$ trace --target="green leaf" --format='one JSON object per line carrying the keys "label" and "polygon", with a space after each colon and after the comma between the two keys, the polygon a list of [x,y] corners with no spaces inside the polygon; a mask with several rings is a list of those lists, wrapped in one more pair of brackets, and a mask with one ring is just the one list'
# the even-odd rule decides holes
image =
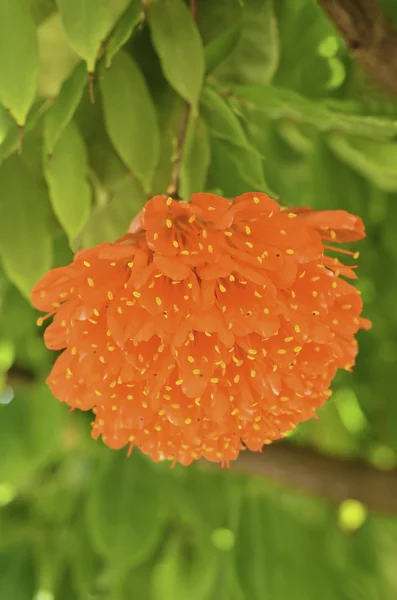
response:
{"label": "green leaf", "polygon": [[18,350],[21,346],[26,345],[26,339],[35,337],[39,333],[35,321],[36,313],[31,305],[20,293],[13,285],[10,285],[2,300],[0,316],[0,335],[2,339],[7,338],[12,339],[17,349],[17,353],[16,360],[19,361]]}
{"label": "green leaf", "polygon": [[[107,133],[103,117],[103,112],[102,99],[99,93],[95,99],[95,104],[92,104],[90,97],[89,91],[86,87],[81,101],[75,114],[75,119],[78,125],[80,131],[84,138],[89,155],[90,175],[91,183],[93,184],[96,198],[96,204],[100,205],[104,205],[103,196],[108,199],[108,195],[116,189],[121,181],[125,178],[129,171],[112,144]],[[100,192],[101,197],[97,196]]]}
{"label": "green leaf", "polygon": [[[395,196],[390,199],[387,211],[387,218],[383,224],[383,242],[388,252],[393,258],[394,261],[397,261],[397,242],[396,233],[397,211],[397,197]],[[390,290],[393,292],[395,290]],[[393,307],[394,310],[394,304]]]}
{"label": "green leaf", "polygon": [[397,191],[397,147],[395,143],[388,143],[362,137],[363,136],[347,136],[343,137],[337,134],[329,135],[328,142],[330,146],[341,160],[347,164],[353,169],[371,181],[380,189],[387,192]]}
{"label": "green leaf", "polygon": [[277,26],[273,5],[273,0],[245,0],[243,8],[243,27],[241,36],[235,49],[228,59],[214,72],[214,76],[221,82],[228,85],[233,84],[269,84],[278,66],[279,58],[279,44]]}
{"label": "green leaf", "polygon": [[395,0],[381,0],[380,4],[385,14],[390,21],[393,26],[393,27],[397,27],[397,14],[396,5],[394,1]]}
{"label": "green leaf", "polygon": [[198,101],[201,88],[203,82],[205,61],[203,48],[200,36],[192,15],[182,0],[162,0],[154,3],[148,8],[148,18],[153,44],[159,56],[165,76],[171,85],[184,99],[195,107]]}
{"label": "green leaf", "polygon": [[127,458],[125,452],[113,452],[90,489],[87,508],[87,522],[92,541],[97,550],[108,562],[110,566],[116,567],[121,571],[126,568],[141,563],[152,554],[162,534],[163,526],[161,494],[161,484],[142,455],[134,452],[131,458]]}
{"label": "green leaf", "polygon": [[101,134],[99,133],[98,139],[94,141],[88,149],[90,153],[89,159],[90,167],[89,177],[94,191],[95,206],[102,207],[107,204],[114,193],[123,185],[127,178],[131,178],[131,175],[111,144],[106,134],[101,138]]}
{"label": "green leaf", "polygon": [[242,32],[243,24],[243,5],[238,0],[230,2],[230,0],[217,0],[217,3],[212,0],[201,0],[198,4],[198,25],[205,47],[206,74],[211,73],[217,66],[230,56],[237,46]]}
{"label": "green leaf", "polygon": [[212,0],[200,0],[197,4],[198,20],[198,25],[202,39],[206,46],[220,37],[224,32],[228,31],[236,25],[242,25],[244,9],[244,3],[240,0],[218,0],[215,2]]}
{"label": "green leaf", "polygon": [[230,98],[237,110],[242,107],[262,112],[272,119],[290,118],[303,123],[310,124],[323,131],[335,130],[372,137],[381,140],[393,139],[397,132],[397,121],[381,117],[373,117],[360,114],[361,105],[334,101],[330,102],[308,100],[294,91],[273,86],[244,85],[235,87]]}
{"label": "green leaf", "polygon": [[227,528],[230,524],[230,507],[236,496],[235,490],[229,479],[224,477],[221,472],[214,470],[207,470],[203,471],[192,466],[192,468],[185,474],[186,480],[182,480],[184,485],[177,489],[178,493],[175,500],[179,503],[177,508],[187,522],[195,527],[198,533],[208,541],[214,530],[221,528]]}
{"label": "green leaf", "polygon": [[15,600],[30,600],[34,595],[37,589],[38,578],[36,571],[32,545],[31,544],[19,543],[7,548],[0,553],[0,588],[3,597]]}
{"label": "green leaf", "polygon": [[40,68],[38,96],[46,97],[52,100],[56,98],[64,81],[68,78],[80,61],[78,56],[70,45],[65,32],[59,12],[57,11],[38,27],[37,32],[40,60]]}
{"label": "green leaf", "polygon": [[57,2],[66,34],[70,44],[77,54],[87,63],[87,67],[90,73],[94,71],[98,52],[102,42],[105,38],[111,25],[110,16],[109,0],[57,0]]}
{"label": "green leaf", "polygon": [[61,429],[66,411],[62,406],[52,395],[48,387],[42,384],[31,390],[15,391],[15,396],[11,403],[4,406],[0,405],[1,418],[0,423],[0,435],[2,458],[0,465],[0,481],[7,481],[18,487],[22,487],[37,470],[46,466],[53,461],[60,449],[60,440]]}
{"label": "green leaf", "polygon": [[0,104],[0,149],[2,143],[6,136],[11,126],[14,122],[14,121],[7,110]]}
{"label": "green leaf", "polygon": [[72,598],[75,600],[83,600],[84,596],[79,593],[74,583],[72,567],[70,565],[66,564],[55,591],[55,600],[69,600]]}
{"label": "green leaf", "polygon": [[330,77],[325,87],[328,90],[334,90],[340,87],[344,81],[346,77],[346,68],[344,64],[340,59],[336,58],[330,58],[328,61],[328,66],[331,72]]}
{"label": "green leaf", "polygon": [[35,28],[33,20],[27,0],[0,1],[0,101],[9,109],[19,126],[24,126],[26,117],[35,97],[39,68],[39,59]]}
{"label": "green leaf", "polygon": [[[308,204],[307,193],[312,177],[308,161],[301,157],[303,143],[300,138],[299,156],[295,147],[291,149],[290,140],[286,143],[279,131],[279,122],[269,120],[265,114],[255,111],[253,114],[249,113],[244,123],[249,141],[263,159],[263,167],[267,183],[274,192],[289,204],[295,205]],[[292,125],[287,120],[281,124]],[[312,145],[308,151],[312,151]]]}
{"label": "green leaf", "polygon": [[[69,552],[70,575],[77,593],[77,598],[84,600],[90,597],[92,591],[95,587],[95,584],[102,566],[102,562],[100,558],[94,550],[90,541],[84,517],[84,511],[81,511],[79,516],[74,521],[73,529],[71,532],[71,538]],[[74,599],[74,596],[70,596],[69,600]]]}
{"label": "green leaf", "polygon": [[143,207],[146,200],[146,196],[141,186],[137,180],[128,176],[115,193],[109,204],[97,207],[92,213],[83,233],[82,238],[83,246],[88,248],[105,241],[112,242],[126,233],[130,223]]}
{"label": "green leaf", "polygon": [[178,539],[174,538],[168,543],[165,554],[161,561],[157,564],[153,571],[151,584],[152,586],[152,595],[153,600],[184,600],[187,596],[188,591],[182,567],[183,556]]}
{"label": "green leaf", "polygon": [[80,63],[69,77],[63,84],[59,93],[46,115],[44,129],[45,150],[47,154],[52,154],[56,143],[63,130],[72,118],[81,100],[88,78],[84,63]]}
{"label": "green leaf", "polygon": [[29,4],[35,24],[38,26],[52,14],[56,9],[55,0],[29,0]]}
{"label": "green leaf", "polygon": [[210,168],[210,181],[212,187],[221,189],[226,196],[234,196],[249,191],[264,191],[270,194],[271,190],[265,182],[262,165],[262,160],[259,154],[249,143],[243,128],[238,118],[233,112],[227,103],[211,87],[205,87],[203,92],[200,104],[200,111],[207,126],[211,139],[212,158]]}
{"label": "green leaf", "polygon": [[196,547],[181,538],[175,536],[170,539],[166,545],[164,554],[154,567],[151,578],[152,600],[188,600],[209,600],[219,568],[218,553],[212,548],[207,545]]}
{"label": "green leaf", "polygon": [[24,165],[20,157],[14,156],[3,163],[0,169],[0,252],[5,270],[15,285],[28,297],[34,284],[51,267],[51,242],[45,216],[47,199],[45,191]]}
{"label": "green leaf", "polygon": [[60,223],[67,234],[70,241],[81,231],[88,218],[90,210],[91,191],[87,179],[87,172],[88,166],[86,150],[83,140],[76,124],[72,120],[64,129],[55,146],[53,155],[44,157],[45,164],[44,169],[45,175],[49,189],[51,202],[55,213]]}
{"label": "green leaf", "polygon": [[245,591],[250,600],[260,600],[264,597],[284,597],[275,594],[274,583],[278,575],[275,570],[281,557],[276,555],[274,532],[270,526],[274,508],[270,502],[266,501],[266,497],[251,485],[244,498],[242,506],[236,548],[236,569],[242,587]]}
{"label": "green leaf", "polygon": [[210,183],[212,187],[219,187],[227,197],[232,197],[249,191],[264,192],[276,197],[277,195],[271,191],[264,178],[262,163],[261,159],[255,151],[236,146],[222,139],[212,138],[211,142],[212,156],[210,171]]}
{"label": "green leaf", "polygon": [[249,148],[249,146],[243,128],[238,118],[228,104],[215,90],[208,86],[203,89],[200,101],[200,112],[207,126],[211,136],[230,142],[232,144],[245,148]]}
{"label": "green leaf", "polygon": [[210,74],[221,63],[229,56],[238,45],[242,31],[242,25],[239,23],[233,25],[224,31],[217,37],[211,41],[206,45],[204,50],[206,69],[206,74]]}
{"label": "green leaf", "polygon": [[204,191],[206,185],[207,175],[211,157],[211,151],[208,133],[204,122],[198,118],[192,116],[188,126],[182,158],[180,173],[180,193],[181,197],[188,200],[192,193]]}
{"label": "green leaf", "polygon": [[[325,57],[323,50],[325,40],[331,36],[335,39],[337,46],[341,47],[340,37],[336,37],[336,32],[332,23],[320,6],[318,2],[309,2],[305,0],[297,0],[290,2],[280,2],[274,1],[274,7],[278,17],[280,44],[282,50],[280,58],[280,64],[274,79],[278,85],[292,89],[308,96],[317,98],[323,96],[332,77],[332,67],[330,61],[334,57]],[[306,32],[302,37],[302,30]]]}
{"label": "green leaf", "polygon": [[106,54],[106,65],[109,69],[113,58],[122,47],[129,39],[136,26],[140,23],[141,15],[141,0],[133,0],[129,5],[117,23],[111,35],[109,45]]}
{"label": "green leaf", "polygon": [[26,417],[19,422],[25,420],[28,430],[25,445],[40,466],[49,462],[53,461],[61,447],[61,434],[67,419],[67,412],[64,407],[52,394],[47,385],[43,384],[35,385],[32,391],[29,404],[29,409],[26,410],[28,401],[21,395],[19,400],[25,404]]}
{"label": "green leaf", "polygon": [[155,168],[157,164],[159,155],[159,131],[154,106],[145,81],[139,69],[131,57],[121,51],[115,57],[109,70],[104,73],[101,85],[105,122],[110,139],[122,159],[144,186],[145,190],[149,192]]}
{"label": "green leaf", "polygon": [[135,597],[135,598],[145,600],[154,600],[151,596],[151,583],[153,568],[153,566],[150,561],[148,563],[130,571],[126,576],[122,584],[123,593],[121,595],[121,600],[128,599],[131,594],[132,589]]}
{"label": "green leaf", "polygon": [[284,120],[279,123],[277,130],[282,139],[288,144],[291,149],[300,154],[306,155],[311,153],[313,149],[313,141],[307,131],[304,132],[305,126],[289,120]]}
{"label": "green leaf", "polygon": [[[12,340],[13,347],[15,352],[15,360],[12,362],[26,369],[28,373],[35,373],[38,379],[42,378],[44,380],[51,368],[53,358],[44,345],[42,338],[40,329],[36,326],[37,313],[27,299],[21,295],[17,288],[10,284],[10,287],[5,295],[1,306],[0,317],[0,338]],[[14,380],[9,382],[16,387],[25,381],[17,376]]]}
{"label": "green leaf", "polygon": [[219,556],[217,562],[217,571],[215,580],[209,594],[205,596],[205,600],[247,600],[251,600],[251,597],[246,596],[238,580],[235,568],[233,563],[228,556]]}
{"label": "green leaf", "polygon": [[327,143],[327,138],[323,139],[319,137],[316,141],[313,151],[309,159],[309,169],[312,174],[311,187],[307,190],[311,195],[305,202],[316,209],[325,210],[331,208],[345,210],[362,217],[366,223],[368,216],[368,210],[370,202],[368,185],[364,178],[342,161],[329,147]]}
{"label": "green leaf", "polygon": [[2,374],[7,372],[11,367],[14,362],[15,358],[15,351],[13,343],[9,340],[0,340],[0,373]]}
{"label": "green leaf", "polygon": [[26,141],[27,134],[34,129],[46,111],[47,104],[42,98],[33,104],[28,114],[25,127],[24,126],[23,140],[21,140],[21,132],[14,120],[10,122],[4,138],[0,146],[0,165],[2,160],[8,157],[22,146],[22,151]]}

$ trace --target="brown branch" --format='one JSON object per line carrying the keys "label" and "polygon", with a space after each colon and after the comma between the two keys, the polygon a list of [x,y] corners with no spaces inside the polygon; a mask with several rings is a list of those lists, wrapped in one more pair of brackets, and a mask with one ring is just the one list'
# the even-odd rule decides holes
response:
{"label": "brown branch", "polygon": [[362,461],[347,458],[325,455],[309,447],[304,447],[283,443],[276,443],[265,448],[262,454],[247,452],[243,452],[235,463],[231,465],[231,470],[261,476],[286,486],[292,488],[339,503],[347,499],[355,499],[367,506],[370,510],[386,513],[397,514],[397,468],[387,471],[382,471]]}
{"label": "brown branch", "polygon": [[383,13],[378,0],[317,0],[319,4],[337,28],[344,39],[353,56],[373,79],[385,89],[397,97],[397,34]]}

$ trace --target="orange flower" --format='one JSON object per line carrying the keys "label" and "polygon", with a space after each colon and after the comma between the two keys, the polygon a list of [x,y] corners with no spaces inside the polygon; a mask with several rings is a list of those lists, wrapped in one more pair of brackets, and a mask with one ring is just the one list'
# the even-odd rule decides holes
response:
{"label": "orange flower", "polygon": [[159,195],[150,200],[123,238],[77,253],[73,264],[50,271],[34,288],[31,301],[37,308],[55,317],[43,336],[48,349],[64,350],[57,360],[47,381],[54,395],[73,408],[94,411],[93,436],[113,448],[137,446],[156,461],[167,459],[187,465],[200,457],[225,462],[235,459],[244,447],[258,451],[269,442],[281,438],[298,423],[312,417],[330,395],[329,386],[338,368],[351,370],[357,351],[356,332],[371,325],[360,317],[362,302],[358,291],[343,278],[356,278],[354,270],[325,255],[323,241],[335,243],[361,239],[365,235],[361,220],[343,211],[284,210],[265,194],[246,193],[233,201],[208,193],[194,194],[189,204]]}

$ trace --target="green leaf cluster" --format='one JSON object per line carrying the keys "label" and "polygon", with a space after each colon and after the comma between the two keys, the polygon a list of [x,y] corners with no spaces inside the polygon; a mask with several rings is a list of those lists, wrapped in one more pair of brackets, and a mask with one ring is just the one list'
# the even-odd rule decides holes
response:
{"label": "green leaf cluster", "polygon": [[[336,377],[333,398],[319,413],[320,419],[303,424],[287,439],[289,444],[305,444],[330,455],[358,458],[384,470],[397,466],[397,420],[395,367],[397,363],[397,102],[375,88],[352,59],[335,29],[314,0],[45,0],[0,0],[0,444],[0,598],[15,600],[286,600],[392,600],[396,597],[397,517],[381,517],[350,501],[338,506],[284,487],[200,465],[185,469],[151,464],[138,453],[112,452],[89,438],[91,415],[69,411],[52,397],[44,383],[54,358],[44,347],[28,297],[34,284],[49,268],[70,263],[74,251],[122,236],[149,196],[166,193],[178,155],[178,142],[188,105],[190,109],[179,175],[179,195],[187,201],[193,192],[210,191],[232,197],[250,190],[267,192],[285,205],[347,210],[364,218],[368,238],[360,244],[359,286],[373,330],[359,336],[360,353],[354,373]],[[393,24],[397,23],[396,3],[384,0],[380,3]]]}

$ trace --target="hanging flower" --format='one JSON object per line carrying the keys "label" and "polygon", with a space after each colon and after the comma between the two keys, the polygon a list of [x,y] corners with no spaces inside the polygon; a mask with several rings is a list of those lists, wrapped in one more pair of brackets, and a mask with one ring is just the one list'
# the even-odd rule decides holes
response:
{"label": "hanging flower", "polygon": [[94,411],[93,435],[112,448],[137,446],[156,461],[167,459],[187,465],[200,457],[225,462],[235,459],[244,447],[260,452],[262,446],[282,437],[300,422],[311,418],[331,394],[328,387],[338,369],[352,370],[357,350],[355,335],[360,328],[370,328],[370,323],[360,317],[362,303],[359,293],[346,279],[356,279],[354,268],[343,265],[338,259],[323,254],[325,250],[336,251],[329,243],[355,241],[365,237],[362,220],[343,211],[284,210],[265,194],[246,193],[231,201],[209,193],[193,194],[190,204],[162,196],[152,198],[131,226],[130,232],[113,244],[105,243],[76,254],[73,264],[52,270],[33,288],[32,304],[54,318],[43,334],[49,349],[62,350],[47,381],[54,395],[73,408]]}

